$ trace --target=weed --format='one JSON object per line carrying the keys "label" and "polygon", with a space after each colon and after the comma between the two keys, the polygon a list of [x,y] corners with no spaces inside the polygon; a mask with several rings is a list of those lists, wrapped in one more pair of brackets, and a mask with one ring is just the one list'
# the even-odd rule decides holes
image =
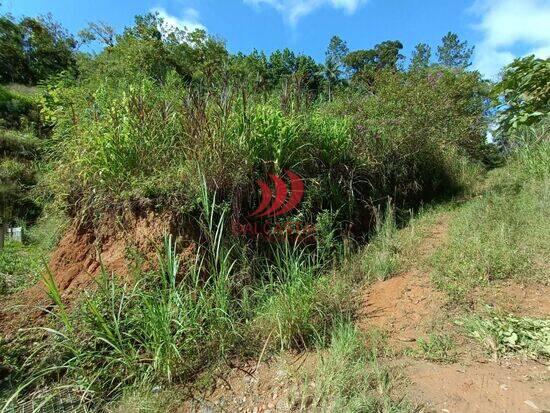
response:
{"label": "weed", "polygon": [[296,400],[294,404],[299,411],[334,411],[357,412],[371,411],[400,412],[408,412],[413,410],[412,405],[403,400],[394,400],[390,395],[396,376],[389,370],[379,364],[376,351],[366,348],[359,331],[350,322],[341,322],[336,324],[329,340],[329,347],[324,351],[322,342],[319,352],[321,358],[315,372],[303,378],[304,384],[300,399]]}
{"label": "weed", "polygon": [[489,311],[487,317],[473,316],[466,317],[460,321],[467,333],[488,348],[496,356],[504,356],[510,354],[522,354],[534,358],[550,358],[550,320],[544,319],[536,319],[525,317],[518,317],[511,315],[502,315]]}
{"label": "weed", "polygon": [[458,356],[454,340],[449,335],[441,334],[431,334],[426,338],[421,338],[417,340],[417,348],[411,349],[409,352],[411,356],[424,358],[431,361],[447,363],[452,363],[457,361]]}
{"label": "weed", "polygon": [[399,266],[399,260],[398,256],[400,248],[397,238],[397,228],[395,220],[394,210],[389,202],[382,218],[379,210],[377,216],[375,234],[365,249],[363,260],[363,267],[368,281],[380,280],[384,280],[388,278],[396,272]]}

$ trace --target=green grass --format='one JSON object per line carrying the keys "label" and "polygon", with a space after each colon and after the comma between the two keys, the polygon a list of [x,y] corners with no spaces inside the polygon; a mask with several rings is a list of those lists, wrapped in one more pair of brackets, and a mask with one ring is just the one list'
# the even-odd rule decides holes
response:
{"label": "green grass", "polygon": [[400,267],[400,261],[399,254],[402,247],[398,236],[394,213],[394,210],[389,203],[383,217],[377,216],[375,233],[365,249],[362,259],[362,264],[363,270],[369,280],[384,280],[395,274]]}
{"label": "green grass", "polygon": [[405,354],[431,361],[445,363],[452,363],[457,361],[458,357],[456,344],[451,336],[446,334],[431,334],[425,338],[419,338],[416,343],[416,347],[408,350]]}
{"label": "green grass", "polygon": [[371,348],[365,347],[365,339],[353,324],[346,322],[341,322],[335,326],[329,341],[328,349],[322,342],[318,352],[320,359],[314,373],[307,374],[303,379],[304,385],[299,399],[293,402],[297,411],[342,412],[414,412],[413,406],[401,399],[396,399],[391,396],[393,386],[398,379],[397,375],[389,369],[380,365],[376,347]]}
{"label": "green grass", "polygon": [[6,242],[5,248],[0,251],[0,295],[12,293],[28,287],[36,282],[44,272],[45,268],[44,264],[48,262],[50,253],[57,243],[63,229],[65,217],[55,214],[50,214],[41,218],[37,224],[27,231],[24,232],[25,238],[23,243],[10,241]]}
{"label": "green grass", "polygon": [[526,282],[538,282],[547,283],[548,266],[545,262],[550,253],[550,203],[549,144],[544,142],[536,146],[520,151],[510,163],[502,169],[493,171],[483,192],[477,197],[456,209],[451,222],[448,243],[437,251],[432,261],[435,269],[433,280],[437,286],[459,300],[464,299],[472,289],[489,285],[493,280],[516,279]]}
{"label": "green grass", "polygon": [[23,362],[13,365],[11,403],[24,401],[29,394],[46,386],[50,395],[61,389],[68,389],[82,395],[84,404],[97,407],[121,397],[127,390],[136,386],[169,385],[188,382],[201,372],[228,357],[242,353],[255,355],[274,344],[276,349],[303,348],[330,334],[335,319],[350,309],[343,302],[346,285],[337,286],[329,276],[328,262],[310,246],[284,240],[274,245],[272,254],[256,264],[263,277],[245,286],[238,283],[247,262],[246,246],[228,242],[225,206],[209,199],[205,190],[203,196],[203,214],[199,224],[203,234],[193,256],[181,263],[176,243],[168,236],[159,252],[156,269],[137,273],[134,280],[124,283],[115,275],[102,271],[95,289],[86,292],[76,307],[70,312],[51,274],[43,278],[53,305],[48,309],[51,319],[48,328],[40,329],[48,338],[16,357]]}

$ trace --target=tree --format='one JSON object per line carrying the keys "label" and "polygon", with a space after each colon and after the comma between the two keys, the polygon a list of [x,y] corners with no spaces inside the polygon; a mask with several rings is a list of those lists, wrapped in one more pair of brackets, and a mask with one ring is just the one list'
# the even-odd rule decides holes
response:
{"label": "tree", "polygon": [[344,59],[344,63],[350,71],[354,74],[356,74],[365,69],[366,67],[375,65],[377,55],[374,49],[370,49],[368,50],[360,50],[354,51],[348,54]]}
{"label": "tree", "polygon": [[279,84],[283,79],[287,78],[297,71],[297,64],[296,55],[290,49],[286,48],[282,50],[277,50],[273,52],[270,56],[269,61],[270,75],[273,85]]}
{"label": "tree", "polygon": [[0,16],[0,82],[4,83],[15,82],[25,82],[28,75],[26,68],[26,63],[25,52],[23,48],[23,34],[20,26],[15,22],[11,16],[7,15],[5,16]]}
{"label": "tree", "polygon": [[376,62],[377,68],[396,69],[398,68],[398,63],[405,57],[399,52],[403,47],[402,42],[395,40],[397,41],[385,41],[379,44],[375,45],[374,50],[376,54]]}
{"label": "tree", "polygon": [[360,74],[368,76],[368,73],[376,70],[387,69],[396,70],[404,56],[400,54],[400,50],[404,47],[400,41],[385,41],[378,44],[372,49],[364,50],[359,50],[349,53],[343,60],[344,63],[354,76]]}
{"label": "tree", "polygon": [[465,69],[471,65],[471,60],[474,50],[474,46],[468,47],[468,41],[460,42],[457,34],[449,32],[442,38],[442,45],[437,48],[438,63],[442,65],[453,68]]}
{"label": "tree", "polygon": [[74,38],[60,25],[51,18],[51,15],[37,19],[29,18],[24,18],[20,24],[23,29],[23,45],[26,55],[28,68],[31,74],[33,83],[46,79],[50,76],[58,73],[64,70],[75,67],[75,61],[74,54],[77,44]]}
{"label": "tree", "polygon": [[496,85],[493,92],[496,107],[498,111],[499,127],[500,134],[504,135],[501,139],[503,144],[508,132],[522,126],[531,126],[548,116],[550,109],[550,82],[550,59],[537,59],[532,55],[521,59],[517,59],[505,68],[502,81]]}
{"label": "tree", "polygon": [[78,34],[83,44],[92,43],[90,42],[98,41],[108,47],[114,46],[115,42],[115,32],[112,26],[102,22],[96,23],[89,23],[88,27],[80,31]]}
{"label": "tree", "polygon": [[330,41],[325,55],[326,55],[325,63],[322,68],[321,72],[327,83],[328,89],[328,99],[331,100],[333,87],[339,82],[342,74],[342,67],[344,59],[349,53],[349,49],[344,41],[337,36],[333,36]]}
{"label": "tree", "polygon": [[348,53],[349,53],[349,49],[345,41],[337,36],[333,36],[330,41],[325,54],[326,57],[325,62],[331,61],[333,65],[340,66],[343,64],[343,60]]}
{"label": "tree", "polygon": [[26,17],[17,23],[10,15],[0,16],[0,82],[15,82],[33,84],[50,76],[70,68],[74,68],[76,64],[75,57],[76,41],[64,28],[52,19],[50,15],[37,18]]}
{"label": "tree", "polygon": [[268,60],[264,52],[260,52],[255,49],[251,54],[245,55],[239,52],[238,54],[230,57],[231,76],[245,87],[250,88],[253,92],[266,94],[264,93],[268,91],[269,85],[269,73]]}
{"label": "tree", "polygon": [[415,46],[415,50],[413,51],[411,61],[410,70],[415,70],[423,68],[427,68],[430,64],[431,54],[431,48],[428,44],[424,43],[420,43]]}

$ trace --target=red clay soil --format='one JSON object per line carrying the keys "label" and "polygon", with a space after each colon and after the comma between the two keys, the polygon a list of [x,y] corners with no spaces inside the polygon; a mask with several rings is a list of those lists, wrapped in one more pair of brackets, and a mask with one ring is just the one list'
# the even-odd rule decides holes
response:
{"label": "red clay soil", "polygon": [[[433,320],[445,303],[446,299],[444,294],[433,287],[430,280],[430,275],[421,269],[415,267],[390,279],[376,282],[366,290],[363,296],[363,304],[359,313],[359,326],[365,329],[375,328],[387,332],[390,344],[395,349],[400,349],[407,343],[416,341],[419,337],[424,337],[429,333]],[[418,247],[418,261],[420,262],[431,254],[439,245],[445,241],[448,225],[446,216],[442,216],[427,236]]]}
{"label": "red clay soil", "polygon": [[[131,248],[153,261],[158,247],[162,243],[163,235],[169,231],[172,220],[169,215],[149,212],[140,216],[128,212],[119,223],[112,219],[105,220],[94,229],[74,225],[65,233],[51,257],[49,267],[64,300],[69,306],[82,291],[93,287],[94,279],[100,272],[102,263],[107,271],[126,278],[129,273],[129,263],[126,257],[129,250]],[[46,312],[40,309],[51,304],[47,296],[43,283],[39,282],[29,289],[5,298],[0,310],[0,337],[9,338],[20,328],[38,324]]]}
{"label": "red clay soil", "polygon": [[550,317],[550,286],[531,283],[526,284],[515,281],[507,281],[495,282],[491,289],[479,289],[472,294],[475,304],[479,306],[487,304],[506,313],[518,314],[525,316],[540,318]]}
{"label": "red clay soil", "polygon": [[[466,349],[465,359],[470,361],[447,365],[421,360],[399,358],[388,361],[402,370],[409,383],[405,391],[407,398],[421,406],[423,412],[464,413],[468,412],[495,413],[550,412],[550,366],[531,360],[514,359],[495,361],[478,355],[478,349]],[[407,342],[409,347],[419,338],[429,335],[431,324],[439,317],[452,318],[445,309],[445,296],[431,285],[429,271],[418,268],[412,268],[406,272],[391,279],[378,282],[368,288],[364,295],[363,310],[358,324],[366,330],[373,327],[387,331],[392,349],[402,349]],[[547,286],[527,286],[510,281],[474,292],[472,296],[473,304],[480,306],[486,303],[518,314],[545,317],[550,317],[550,295]],[[427,257],[445,241],[447,229],[446,220],[443,216],[419,247],[420,259]]]}
{"label": "red clay soil", "polygon": [[530,360],[516,360],[512,359],[495,362],[443,365],[420,360],[410,360],[404,363],[403,370],[410,381],[410,385],[407,390],[407,396],[409,400],[425,405],[425,412],[470,413],[535,413],[550,412],[550,372],[549,367]]}

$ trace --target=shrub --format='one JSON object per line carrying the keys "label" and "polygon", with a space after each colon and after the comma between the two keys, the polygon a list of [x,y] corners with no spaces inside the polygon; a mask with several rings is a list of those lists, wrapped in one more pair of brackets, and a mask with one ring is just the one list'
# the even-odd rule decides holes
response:
{"label": "shrub", "polygon": [[5,127],[19,127],[25,123],[24,117],[26,117],[30,120],[35,120],[33,110],[35,107],[36,103],[32,96],[16,93],[3,86],[0,86],[0,118],[2,122],[0,126]]}

